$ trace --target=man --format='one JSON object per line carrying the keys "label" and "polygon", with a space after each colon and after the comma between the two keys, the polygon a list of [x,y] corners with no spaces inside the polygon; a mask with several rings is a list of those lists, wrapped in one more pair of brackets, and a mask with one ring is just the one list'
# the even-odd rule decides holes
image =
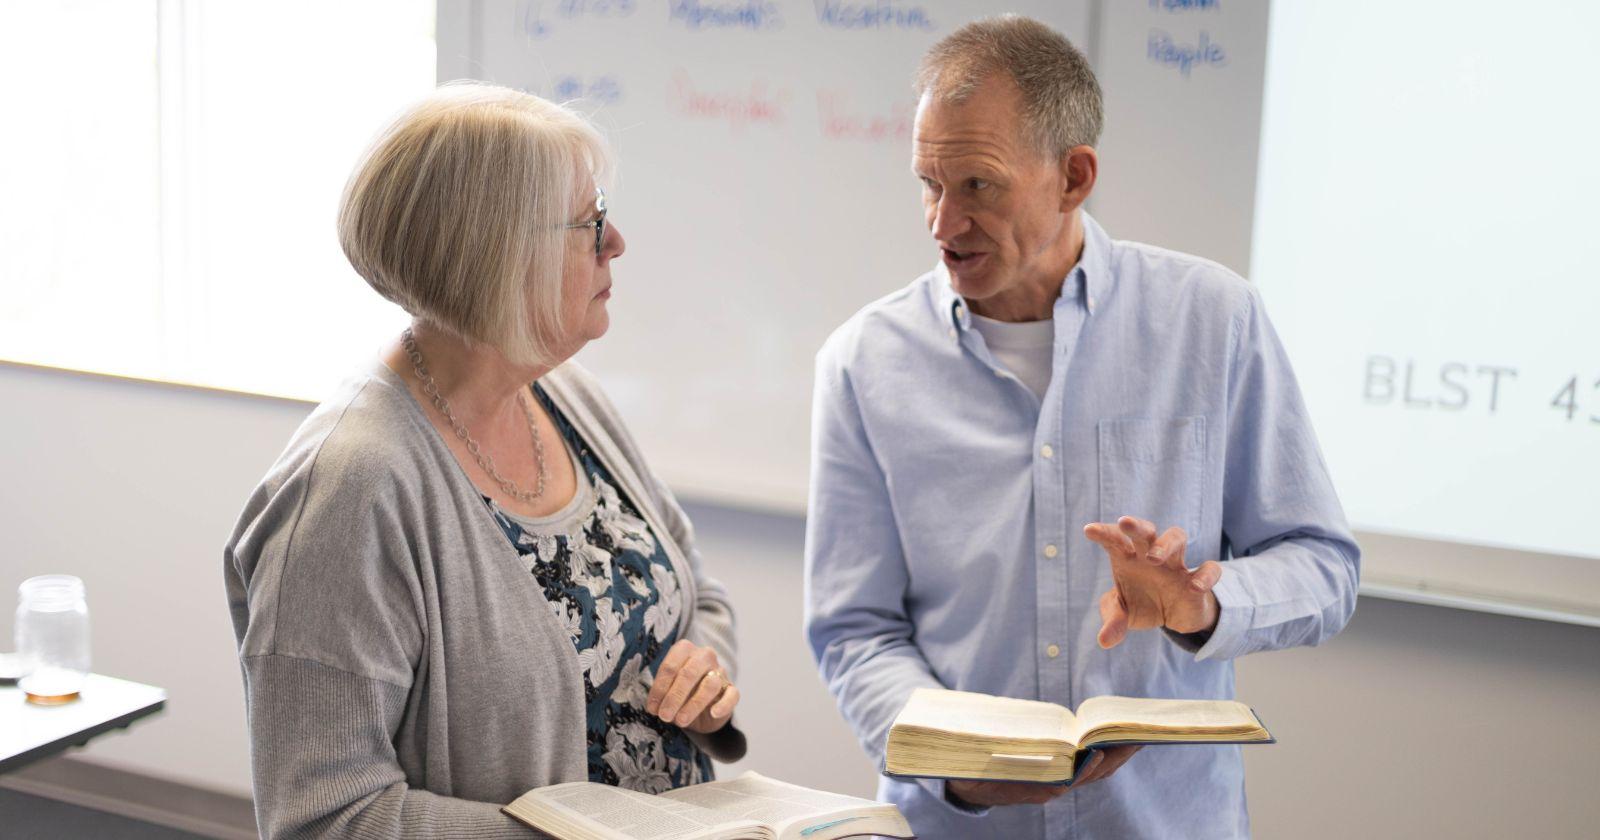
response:
{"label": "man", "polygon": [[[970,24],[931,48],[920,69],[912,162],[941,264],[908,287],[870,305],[837,330],[818,355],[814,409],[812,492],[807,540],[807,635],[824,677],[865,748],[880,763],[888,725],[915,687],[940,687],[1054,702],[1071,708],[1095,694],[1224,699],[1234,695],[1233,659],[1246,653],[1321,642],[1341,630],[1355,607],[1359,555],[1329,480],[1287,360],[1252,287],[1219,264],[1153,247],[1112,240],[1081,208],[1096,184],[1101,92],[1085,59],[1066,40],[1036,21],[1010,16]],[[1238,746],[1115,749],[1100,755],[1072,787],[882,779],[879,796],[899,805],[921,837],[1243,838],[1249,831]]]}

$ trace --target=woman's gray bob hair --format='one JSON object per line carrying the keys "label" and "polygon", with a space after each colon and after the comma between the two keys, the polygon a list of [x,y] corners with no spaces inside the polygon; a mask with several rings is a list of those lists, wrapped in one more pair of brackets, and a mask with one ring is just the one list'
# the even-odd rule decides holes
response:
{"label": "woman's gray bob hair", "polygon": [[612,166],[602,135],[585,119],[569,108],[520,91],[479,83],[447,83],[401,114],[372,144],[355,168],[342,197],[338,220],[340,244],[354,268],[377,292],[419,318],[466,339],[494,346],[516,365],[550,365],[559,361],[553,344],[561,339],[562,281],[569,240],[563,227],[594,202],[590,182],[603,180]]}

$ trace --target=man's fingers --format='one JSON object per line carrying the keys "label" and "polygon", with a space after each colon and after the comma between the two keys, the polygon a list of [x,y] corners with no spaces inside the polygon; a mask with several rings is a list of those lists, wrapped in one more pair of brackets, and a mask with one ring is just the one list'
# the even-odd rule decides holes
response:
{"label": "man's fingers", "polygon": [[1169,528],[1157,539],[1148,552],[1147,557],[1152,564],[1165,564],[1170,568],[1177,570],[1185,569],[1184,558],[1187,540],[1187,534],[1182,528],[1174,526]]}
{"label": "man's fingers", "polygon": [[1204,563],[1190,575],[1189,584],[1195,591],[1204,592],[1211,590],[1219,581],[1223,572],[1223,567],[1219,562],[1212,560]]}
{"label": "man's fingers", "polygon": [[1117,590],[1114,588],[1102,594],[1099,603],[1099,608],[1103,623],[1108,623],[1118,618],[1126,618],[1120,595]]}
{"label": "man's fingers", "polygon": [[946,783],[948,790],[961,800],[972,805],[987,806],[1026,804],[1044,804],[1065,792],[1066,788],[1059,786],[1018,783],[951,780]]}
{"label": "man's fingers", "polygon": [[1136,554],[1147,554],[1156,539],[1156,529],[1154,523],[1132,516],[1123,516],[1117,522],[1118,528],[1125,534],[1131,538],[1136,545]]}
{"label": "man's fingers", "polygon": [[1124,554],[1130,554],[1135,552],[1136,548],[1133,541],[1117,527],[1101,523],[1092,523],[1084,527],[1085,536],[1114,555],[1119,553]]}
{"label": "man's fingers", "polygon": [[1098,780],[1101,776],[1099,771],[1105,760],[1104,751],[1096,751],[1085,764],[1081,772],[1076,775],[1073,787],[1090,784]]}
{"label": "man's fingers", "polygon": [[656,672],[651,690],[646,700],[646,711],[650,714],[657,714],[669,688],[673,685],[675,676],[694,648],[693,644],[686,640],[680,640],[670,649]]}
{"label": "man's fingers", "polygon": [[1140,750],[1141,746],[1132,746],[1112,747],[1105,750],[1106,757],[1100,768],[1099,778],[1103,779],[1112,775],[1136,753]]}
{"label": "man's fingers", "polygon": [[1027,785],[1031,789],[1024,800],[1024,804],[1045,804],[1063,793],[1065,789],[1052,785]]}
{"label": "man's fingers", "polygon": [[1141,745],[1110,747],[1096,751],[1086,764],[1083,771],[1077,775],[1073,784],[1076,787],[1104,780],[1112,775],[1136,753],[1140,750]]}
{"label": "man's fingers", "polygon": [[1096,751],[1086,764],[1082,771],[1076,776],[1072,786],[1077,787],[1101,781],[1111,776],[1139,750],[1140,746],[1125,746],[1121,747],[1111,747]]}
{"label": "man's fingers", "polygon": [[1103,624],[1098,636],[1097,641],[1103,649],[1109,649],[1119,643],[1126,635],[1128,623],[1128,616],[1119,591],[1113,588],[1102,595],[1099,603]]}

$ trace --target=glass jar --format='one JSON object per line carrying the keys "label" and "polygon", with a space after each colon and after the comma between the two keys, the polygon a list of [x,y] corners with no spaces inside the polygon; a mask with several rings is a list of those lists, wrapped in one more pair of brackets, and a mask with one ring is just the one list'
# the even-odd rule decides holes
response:
{"label": "glass jar", "polygon": [[20,603],[16,613],[15,638],[25,674],[19,682],[29,701],[41,705],[59,704],[75,700],[90,670],[90,631],[84,584],[80,578],[68,575],[45,575],[26,579],[19,588]]}

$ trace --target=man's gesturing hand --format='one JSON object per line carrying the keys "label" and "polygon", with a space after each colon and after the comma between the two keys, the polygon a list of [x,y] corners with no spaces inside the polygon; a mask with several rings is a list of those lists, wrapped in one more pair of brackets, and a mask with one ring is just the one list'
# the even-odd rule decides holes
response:
{"label": "man's gesturing hand", "polygon": [[1126,631],[1165,627],[1182,634],[1213,630],[1220,611],[1213,589],[1223,571],[1221,564],[1209,560],[1191,572],[1185,565],[1186,532],[1174,526],[1157,537],[1154,523],[1126,515],[1113,524],[1095,522],[1084,527],[1085,535],[1105,550],[1111,562],[1114,586],[1100,598],[1100,607],[1103,623],[1097,639],[1102,648],[1112,648],[1126,636]]}

